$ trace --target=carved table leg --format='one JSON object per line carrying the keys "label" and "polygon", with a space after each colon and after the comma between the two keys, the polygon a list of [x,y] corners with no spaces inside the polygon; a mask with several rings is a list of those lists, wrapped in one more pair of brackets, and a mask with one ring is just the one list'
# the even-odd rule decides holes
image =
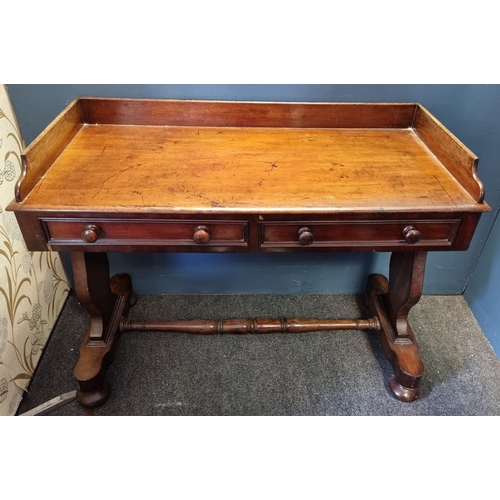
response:
{"label": "carved table leg", "polygon": [[116,339],[121,318],[127,315],[134,298],[130,276],[125,274],[116,275],[110,281],[108,259],[106,253],[71,253],[76,295],[80,303],[90,313],[90,326],[84,338],[80,348],[80,356],[73,373],[78,383],[77,399],[81,405],[88,407],[94,407],[105,401],[111,391],[109,385],[105,380],[105,372],[111,362],[112,352],[116,346]]}
{"label": "carved table leg", "polygon": [[408,322],[408,315],[411,309],[419,300],[422,293],[426,256],[426,252],[402,252],[392,254],[390,263],[389,282],[383,275],[375,274],[369,277],[367,293],[370,307],[372,314],[378,316],[381,326],[379,334],[386,356],[393,366],[394,376],[389,382],[389,386],[394,395],[402,401],[413,401],[419,397],[420,383],[424,368],[418,353],[418,346],[414,335]]}

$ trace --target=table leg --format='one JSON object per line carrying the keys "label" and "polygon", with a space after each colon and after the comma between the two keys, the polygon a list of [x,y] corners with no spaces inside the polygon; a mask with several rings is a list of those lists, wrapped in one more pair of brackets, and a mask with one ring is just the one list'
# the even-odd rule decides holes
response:
{"label": "table leg", "polygon": [[115,275],[110,281],[108,259],[106,253],[71,253],[77,299],[90,315],[90,324],[80,348],[80,356],[73,373],[78,383],[77,399],[83,406],[94,407],[105,401],[110,392],[110,386],[105,380],[105,372],[112,360],[112,355],[117,343],[118,331],[121,318],[127,315],[130,307],[135,299],[132,288],[130,276],[125,274]]}
{"label": "table leg", "polygon": [[424,370],[424,366],[418,354],[418,346],[414,335],[408,322],[408,315],[411,309],[419,300],[422,293],[426,256],[426,252],[402,252],[392,254],[390,264],[389,281],[383,275],[375,274],[369,277],[367,290],[368,300],[372,314],[378,316],[381,326],[379,334],[386,356],[393,366],[394,376],[389,382],[389,386],[394,395],[402,401],[408,402],[417,399],[420,394],[420,382]]}

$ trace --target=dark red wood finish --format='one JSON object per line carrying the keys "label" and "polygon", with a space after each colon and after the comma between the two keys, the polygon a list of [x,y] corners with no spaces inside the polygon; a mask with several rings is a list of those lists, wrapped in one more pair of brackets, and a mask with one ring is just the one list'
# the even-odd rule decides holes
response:
{"label": "dark red wood finish", "polygon": [[[347,329],[370,329],[377,331],[395,374],[389,385],[393,394],[403,402],[418,399],[423,369],[416,340],[407,320],[410,311],[422,294],[426,251],[467,250],[482,212],[489,210],[477,172],[477,157],[419,104],[411,103],[264,103],[82,98],[74,100],[24,152],[22,173],[16,188],[16,200],[7,208],[15,212],[29,250],[72,251],[76,295],[91,317],[75,370],[80,404],[91,407],[101,403],[110,395],[104,376],[120,331],[148,329],[197,333],[276,333]],[[110,280],[106,252],[111,252],[392,252],[389,280],[379,274],[369,277],[367,296],[372,318],[358,320],[269,319],[177,322],[132,322],[126,316],[135,299],[129,275],[117,275]]]}

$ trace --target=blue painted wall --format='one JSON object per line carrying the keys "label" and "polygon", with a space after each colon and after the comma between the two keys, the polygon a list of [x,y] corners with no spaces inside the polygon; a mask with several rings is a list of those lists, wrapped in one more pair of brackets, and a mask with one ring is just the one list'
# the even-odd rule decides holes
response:
{"label": "blue painted wall", "polygon": [[497,210],[497,216],[491,232],[464,295],[472,311],[493,347],[498,357],[500,358],[500,218]]}
{"label": "blue painted wall", "polygon": [[[500,203],[500,177],[498,173],[498,159],[500,155],[498,120],[500,113],[500,86],[476,85],[8,85],[10,94],[26,143],[31,142],[75,96],[91,96],[280,101],[420,102],[479,157],[479,174],[487,188],[486,200],[494,209]],[[387,273],[389,254],[246,255],[228,254],[143,254],[139,255],[111,254],[112,273],[126,270],[132,274],[136,290],[140,293],[357,293],[364,291],[366,275],[371,272]],[[470,248],[467,252],[430,253],[427,264],[424,293],[433,294],[462,294],[469,281],[494,220],[494,214],[485,214],[482,219]]]}

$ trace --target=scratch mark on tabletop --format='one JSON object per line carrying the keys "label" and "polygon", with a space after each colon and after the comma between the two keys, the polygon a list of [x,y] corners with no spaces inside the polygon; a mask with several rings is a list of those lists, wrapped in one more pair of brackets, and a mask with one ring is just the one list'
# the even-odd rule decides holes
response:
{"label": "scratch mark on tabletop", "polygon": [[102,185],[100,188],[92,198],[92,201],[104,188],[104,184],[106,184],[110,179],[115,178],[119,176],[123,173],[133,168],[134,168],[134,166],[130,166],[126,168],[119,171],[118,173],[114,174],[113,174],[103,181]]}
{"label": "scratch mark on tabletop", "polygon": [[449,199],[453,201],[453,197],[449,194],[447,190],[443,185],[436,175],[433,175],[433,176],[438,183]]}

